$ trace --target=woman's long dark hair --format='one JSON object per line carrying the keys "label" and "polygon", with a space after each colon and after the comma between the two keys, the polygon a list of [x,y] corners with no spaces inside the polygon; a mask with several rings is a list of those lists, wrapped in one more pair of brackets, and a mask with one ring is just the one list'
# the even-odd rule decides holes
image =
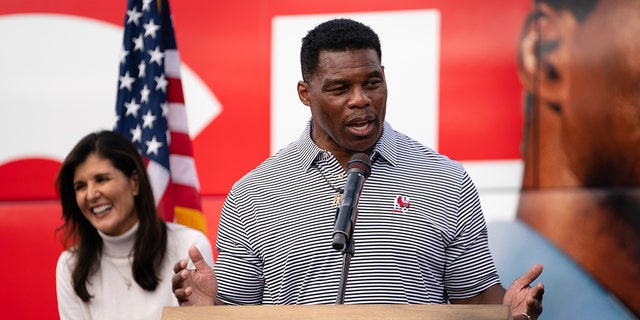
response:
{"label": "woman's long dark hair", "polygon": [[100,131],[86,136],[79,141],[63,161],[55,183],[61,204],[64,224],[57,229],[63,231],[61,239],[65,248],[73,247],[73,251],[76,257],[72,273],[72,279],[74,290],[83,301],[87,302],[91,297],[87,289],[88,278],[99,268],[103,243],[95,227],[85,218],[77,204],[73,180],[76,167],[87,159],[89,155],[94,154],[111,161],[112,165],[130,178],[136,174],[139,182],[139,194],[133,199],[139,222],[139,226],[134,247],[132,270],[135,281],[145,290],[154,291],[160,282],[159,274],[161,263],[164,258],[167,245],[167,232],[166,225],[157,213],[153,194],[144,163],[133,143],[119,133],[108,131]]}

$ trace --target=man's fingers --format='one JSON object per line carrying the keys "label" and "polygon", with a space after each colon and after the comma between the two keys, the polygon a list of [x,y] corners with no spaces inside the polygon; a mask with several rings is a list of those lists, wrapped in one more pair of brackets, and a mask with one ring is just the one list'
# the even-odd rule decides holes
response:
{"label": "man's fingers", "polygon": [[179,288],[180,289],[176,289],[174,292],[175,297],[181,302],[185,299],[187,298],[186,291],[185,289]]}
{"label": "man's fingers", "polygon": [[542,283],[538,283],[538,284],[530,289],[532,291],[531,295],[527,299],[527,312],[533,319],[537,319],[543,311],[542,299],[544,292],[544,287]]}
{"label": "man's fingers", "polygon": [[540,316],[543,311],[543,308],[542,301],[537,299],[532,299],[532,300],[529,304],[528,310],[530,315],[535,319],[536,319]]}
{"label": "man's fingers", "polygon": [[189,306],[193,304],[188,300],[188,298],[192,291],[190,287],[183,289],[182,288],[174,290],[174,294],[178,301],[180,306]]}
{"label": "man's fingers", "polygon": [[538,301],[542,301],[544,293],[544,286],[542,283],[538,283],[534,288],[534,298],[540,300]]}
{"label": "man's fingers", "polygon": [[181,270],[186,268],[187,264],[187,260],[186,259],[182,259],[176,263],[173,268],[174,273],[178,273]]}
{"label": "man's fingers", "polygon": [[521,276],[514,281],[515,282],[516,282],[523,287],[529,286],[529,285],[539,277],[543,270],[543,268],[541,264],[536,264]]}
{"label": "man's fingers", "polygon": [[202,256],[201,252],[195,246],[191,246],[188,251],[189,255],[189,256],[197,270],[201,270],[210,268],[210,267],[206,262]]}
{"label": "man's fingers", "polygon": [[184,275],[185,272],[183,270],[182,272],[178,272],[173,275],[171,279],[172,284],[172,288],[174,291],[182,287],[182,285],[183,281],[187,278]]}

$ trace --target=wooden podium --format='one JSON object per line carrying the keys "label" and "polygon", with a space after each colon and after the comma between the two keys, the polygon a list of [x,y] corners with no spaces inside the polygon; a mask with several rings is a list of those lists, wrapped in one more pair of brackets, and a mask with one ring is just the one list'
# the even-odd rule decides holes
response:
{"label": "wooden podium", "polygon": [[260,305],[240,306],[175,307],[165,307],[163,311],[162,320],[202,320],[206,319],[221,320],[324,320],[330,319],[351,320],[375,319],[380,320],[495,320],[513,320],[512,316],[508,305],[448,305],[440,304],[425,305],[371,304],[365,305],[292,305],[264,306]]}

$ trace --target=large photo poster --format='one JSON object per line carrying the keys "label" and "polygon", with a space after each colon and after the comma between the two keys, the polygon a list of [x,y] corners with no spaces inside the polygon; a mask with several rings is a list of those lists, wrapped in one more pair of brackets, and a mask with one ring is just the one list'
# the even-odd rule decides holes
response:
{"label": "large photo poster", "polygon": [[[636,65],[640,40],[633,31],[637,26],[639,4],[627,1],[538,1],[525,22],[518,43],[518,73],[524,89],[524,121],[522,145],[523,173],[522,188],[515,221],[507,223],[496,223],[489,228],[496,259],[502,267],[502,275],[512,274],[513,268],[536,261],[544,264],[550,296],[545,296],[555,318],[621,319],[636,318],[640,315],[640,295],[638,291],[640,267],[639,171],[638,158],[640,119],[638,115],[638,69]],[[564,297],[562,306],[557,306],[555,301],[548,302],[556,294]]]}
{"label": "large photo poster", "polygon": [[[173,0],[171,9],[181,67],[186,113],[209,240],[214,244],[221,205],[234,182],[300,135],[311,112],[297,97],[296,84],[301,78],[299,63],[300,40],[310,28],[331,17],[349,17],[369,25],[380,34],[389,93],[386,120],[395,128],[462,164],[477,186],[488,227],[491,250],[504,286],[536,262],[545,265],[539,281],[545,284],[544,312],[540,318],[634,319],[640,316],[640,247],[638,149],[640,145],[638,61],[640,6],[632,1],[603,0],[579,1],[490,0],[482,1],[333,1],[309,2],[272,0],[230,2]],[[63,222],[53,183],[61,162],[77,140],[91,131],[113,128],[124,25],[128,19],[126,1],[10,1],[0,2],[0,70],[3,76],[0,91],[0,182],[0,249],[14,262],[1,268],[3,287],[11,288],[0,295],[6,315],[24,318],[56,318],[55,262],[63,248],[55,231]],[[35,310],[26,296],[41,287],[41,307]],[[11,276],[20,263],[24,276]]]}

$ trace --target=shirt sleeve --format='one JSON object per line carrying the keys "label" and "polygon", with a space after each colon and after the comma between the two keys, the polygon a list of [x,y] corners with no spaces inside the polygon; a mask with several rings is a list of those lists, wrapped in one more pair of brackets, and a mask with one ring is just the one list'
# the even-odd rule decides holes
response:
{"label": "shirt sleeve", "polygon": [[91,319],[92,317],[87,311],[85,304],[75,292],[72,284],[71,273],[73,257],[72,253],[68,251],[64,251],[58,259],[56,269],[56,291],[59,315],[61,320],[72,319]]}
{"label": "shirt sleeve", "polygon": [[262,272],[263,264],[262,257],[252,249],[246,230],[247,222],[251,215],[246,204],[240,210],[235,200],[233,189],[227,197],[223,206],[219,226],[216,244],[218,255],[214,269],[215,269],[218,286],[218,298],[225,303],[234,305],[249,304],[260,304],[262,300],[264,287],[264,280]]}
{"label": "shirt sleeve", "polygon": [[476,189],[470,177],[464,171],[458,201],[458,215],[452,242],[446,249],[447,261],[445,276],[446,288],[450,299],[461,299],[473,297],[489,287],[500,283],[498,275],[489,249],[487,228]]}

